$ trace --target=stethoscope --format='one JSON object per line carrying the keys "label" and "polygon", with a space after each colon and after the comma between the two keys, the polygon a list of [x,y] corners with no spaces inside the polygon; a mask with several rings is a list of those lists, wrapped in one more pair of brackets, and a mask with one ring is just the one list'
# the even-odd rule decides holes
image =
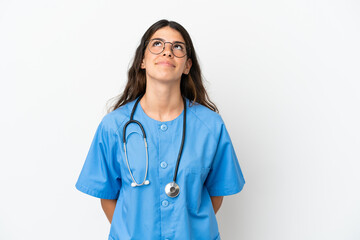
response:
{"label": "stethoscope", "polygon": [[[142,125],[139,121],[133,119],[134,114],[138,104],[141,99],[143,95],[141,95],[135,103],[131,113],[130,120],[124,125],[123,132],[123,137],[125,157],[128,169],[131,177],[133,181],[131,184],[132,187],[136,187],[150,184],[150,180],[147,180],[148,164],[148,148],[145,131]],[[131,123],[135,123],[139,126],[141,130],[143,135],[146,152],[146,168],[145,175],[144,179],[142,183],[138,183],[135,179],[130,168],[127,155],[126,140],[126,127]],[[173,181],[169,183],[165,186],[165,192],[168,196],[173,198],[178,196],[180,192],[180,188],[176,182],[177,174],[184,143],[185,138],[186,122],[186,101],[183,96],[184,107],[183,124],[183,130],[181,144],[177,159],[175,171]]]}

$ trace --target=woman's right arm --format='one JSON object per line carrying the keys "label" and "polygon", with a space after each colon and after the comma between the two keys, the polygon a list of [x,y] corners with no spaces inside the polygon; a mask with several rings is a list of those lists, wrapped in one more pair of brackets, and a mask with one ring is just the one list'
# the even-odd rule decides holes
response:
{"label": "woman's right arm", "polygon": [[104,212],[110,223],[111,224],[113,216],[114,213],[117,200],[115,199],[101,199],[101,205]]}

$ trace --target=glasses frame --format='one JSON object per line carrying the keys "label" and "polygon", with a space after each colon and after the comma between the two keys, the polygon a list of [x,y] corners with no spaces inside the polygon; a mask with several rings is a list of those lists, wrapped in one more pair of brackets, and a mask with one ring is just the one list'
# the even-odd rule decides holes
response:
{"label": "glasses frame", "polygon": [[[174,56],[178,58],[182,58],[188,55],[189,48],[188,48],[186,44],[180,41],[168,42],[165,41],[165,40],[158,38],[153,38],[155,39],[151,39],[147,41],[146,42],[147,47],[150,52],[155,55],[158,55],[164,52],[166,46],[166,42],[167,43],[171,44],[171,51]],[[153,41],[156,40],[163,42],[163,48],[161,52],[157,53],[152,52],[150,49],[149,43]],[[175,55],[173,50],[174,44],[177,44],[175,43],[180,43],[185,45],[185,48],[186,52],[184,56],[180,57],[179,57]]]}

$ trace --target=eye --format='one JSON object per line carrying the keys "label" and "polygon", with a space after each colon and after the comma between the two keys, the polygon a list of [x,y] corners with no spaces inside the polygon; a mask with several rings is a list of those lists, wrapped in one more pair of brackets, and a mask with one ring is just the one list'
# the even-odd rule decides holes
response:
{"label": "eye", "polygon": [[154,40],[152,44],[153,47],[160,47],[164,44],[159,40]]}
{"label": "eye", "polygon": [[174,44],[174,49],[180,50],[184,50],[184,46],[181,44]]}

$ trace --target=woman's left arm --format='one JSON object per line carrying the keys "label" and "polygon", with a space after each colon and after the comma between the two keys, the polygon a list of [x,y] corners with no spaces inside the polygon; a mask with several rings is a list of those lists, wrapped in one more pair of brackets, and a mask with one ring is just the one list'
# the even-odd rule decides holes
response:
{"label": "woman's left arm", "polygon": [[213,207],[215,214],[216,214],[218,210],[219,210],[223,200],[223,196],[211,196],[211,199]]}

